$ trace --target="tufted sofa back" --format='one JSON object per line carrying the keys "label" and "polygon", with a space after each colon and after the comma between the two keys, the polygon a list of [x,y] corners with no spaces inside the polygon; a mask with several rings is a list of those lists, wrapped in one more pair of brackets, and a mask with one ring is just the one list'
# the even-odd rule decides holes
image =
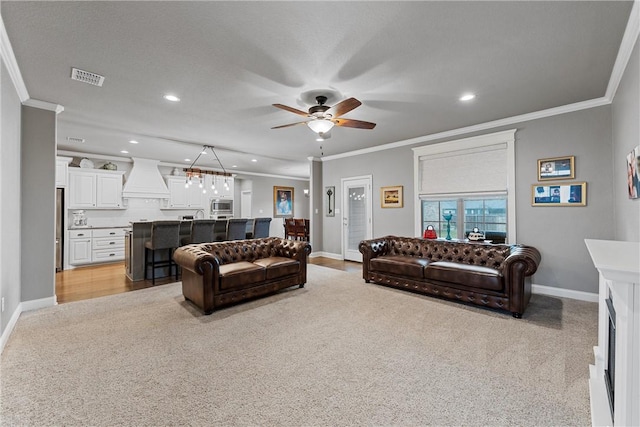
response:
{"label": "tufted sofa back", "polygon": [[276,255],[276,250],[275,245],[280,246],[280,238],[270,238],[246,240],[223,242],[218,242],[214,244],[201,244],[199,248],[205,251],[217,258],[220,264],[227,264],[242,261],[252,262],[258,259],[265,258]]}
{"label": "tufted sofa back", "polygon": [[511,246],[507,245],[496,245],[476,243],[453,242],[438,240],[431,240],[415,238],[406,238],[391,236],[386,237],[388,248],[387,255],[394,255],[409,256],[429,259],[431,262],[442,261],[446,261],[473,265],[484,266],[497,269],[500,269],[504,261],[511,253]]}
{"label": "tufted sofa back", "polygon": [[194,245],[192,250],[207,252],[217,259],[220,265],[232,263],[241,261],[252,262],[259,259],[275,256],[291,258],[305,258],[309,250],[305,253],[305,247],[310,245],[301,245],[296,241],[284,239],[276,237],[267,237],[267,238],[208,243],[198,245]]}

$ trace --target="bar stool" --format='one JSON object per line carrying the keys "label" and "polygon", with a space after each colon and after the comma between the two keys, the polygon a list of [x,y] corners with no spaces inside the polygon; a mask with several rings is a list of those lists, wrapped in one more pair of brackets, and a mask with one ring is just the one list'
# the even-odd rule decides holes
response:
{"label": "bar stool", "polygon": [[227,227],[227,240],[241,240],[246,238],[246,227],[247,219],[229,219]]}
{"label": "bar stool", "polygon": [[253,238],[264,238],[269,236],[271,218],[269,216],[264,218],[255,218],[254,221],[253,234]]}
{"label": "bar stool", "polygon": [[254,238],[253,234],[254,226],[254,219],[247,219],[246,226],[246,237],[244,238],[249,239]]}
{"label": "bar stool", "polygon": [[216,221],[207,219],[199,219],[197,220],[193,220],[191,224],[190,236],[181,238],[181,244],[183,245],[197,243],[206,243],[214,241],[214,225]]}
{"label": "bar stool", "polygon": [[[180,221],[153,221],[151,227],[151,239],[145,242],[145,273],[144,278],[147,279],[149,266],[151,266],[152,276],[152,284],[155,285],[155,272],[156,268],[165,267],[169,267],[169,275],[171,275],[171,268],[175,266],[175,276],[178,281],[178,265],[173,260],[172,256],[175,249],[180,246]],[[169,250],[169,255],[168,259],[156,262],[155,250]],[[148,260],[149,251],[151,254],[151,261]]]}
{"label": "bar stool", "polygon": [[213,227],[213,240],[211,241],[222,241],[226,240],[227,234],[227,226],[228,220],[215,220],[215,223]]}

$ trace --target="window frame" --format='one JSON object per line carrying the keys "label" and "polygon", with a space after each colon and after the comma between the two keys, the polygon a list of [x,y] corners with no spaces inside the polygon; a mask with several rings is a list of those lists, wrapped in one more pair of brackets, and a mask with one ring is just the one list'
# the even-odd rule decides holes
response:
{"label": "window frame", "polygon": [[422,237],[422,199],[454,199],[468,197],[481,197],[485,194],[479,193],[435,194],[421,193],[421,187],[420,164],[421,158],[446,153],[451,153],[491,146],[502,143],[506,143],[506,154],[507,188],[485,193],[486,195],[506,191],[507,204],[507,244],[513,244],[517,242],[516,229],[516,200],[515,195],[516,191],[515,176],[515,134],[517,129],[503,131],[489,134],[449,141],[413,148],[414,156],[414,214],[415,236]]}

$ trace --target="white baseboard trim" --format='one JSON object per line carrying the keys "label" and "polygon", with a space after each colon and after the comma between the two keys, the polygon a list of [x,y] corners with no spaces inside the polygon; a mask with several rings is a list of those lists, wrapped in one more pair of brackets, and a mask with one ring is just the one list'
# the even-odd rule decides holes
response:
{"label": "white baseboard trim", "polygon": [[14,329],[17,322],[22,312],[40,309],[52,306],[57,305],[57,297],[55,296],[40,299],[21,302],[12,315],[0,339],[0,354],[2,353],[9,338]]}
{"label": "white baseboard trim", "polygon": [[9,339],[9,338],[13,331],[17,322],[22,311],[21,308],[21,304],[18,304],[18,306],[12,315],[5,329],[0,338],[0,355],[4,350],[5,346]]}
{"label": "white baseboard trim", "polygon": [[320,251],[318,252],[313,252],[308,256],[311,258],[320,257],[324,257],[337,260],[344,260],[342,254],[329,253],[327,252]]}
{"label": "white baseboard trim", "polygon": [[561,297],[573,299],[590,302],[598,302],[599,295],[596,293],[592,293],[586,292],[553,287],[542,285],[532,284],[532,294],[539,294],[551,296]]}
{"label": "white baseboard trim", "polygon": [[57,304],[55,296],[34,300],[26,301],[21,302],[20,307],[21,305],[21,312],[29,311],[54,306]]}

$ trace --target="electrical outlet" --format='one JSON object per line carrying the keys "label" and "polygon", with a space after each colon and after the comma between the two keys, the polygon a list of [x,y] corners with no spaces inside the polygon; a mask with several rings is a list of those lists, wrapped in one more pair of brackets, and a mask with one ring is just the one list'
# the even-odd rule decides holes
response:
{"label": "electrical outlet", "polygon": [[4,312],[5,308],[5,299],[3,296],[1,299],[1,307],[0,312]]}

